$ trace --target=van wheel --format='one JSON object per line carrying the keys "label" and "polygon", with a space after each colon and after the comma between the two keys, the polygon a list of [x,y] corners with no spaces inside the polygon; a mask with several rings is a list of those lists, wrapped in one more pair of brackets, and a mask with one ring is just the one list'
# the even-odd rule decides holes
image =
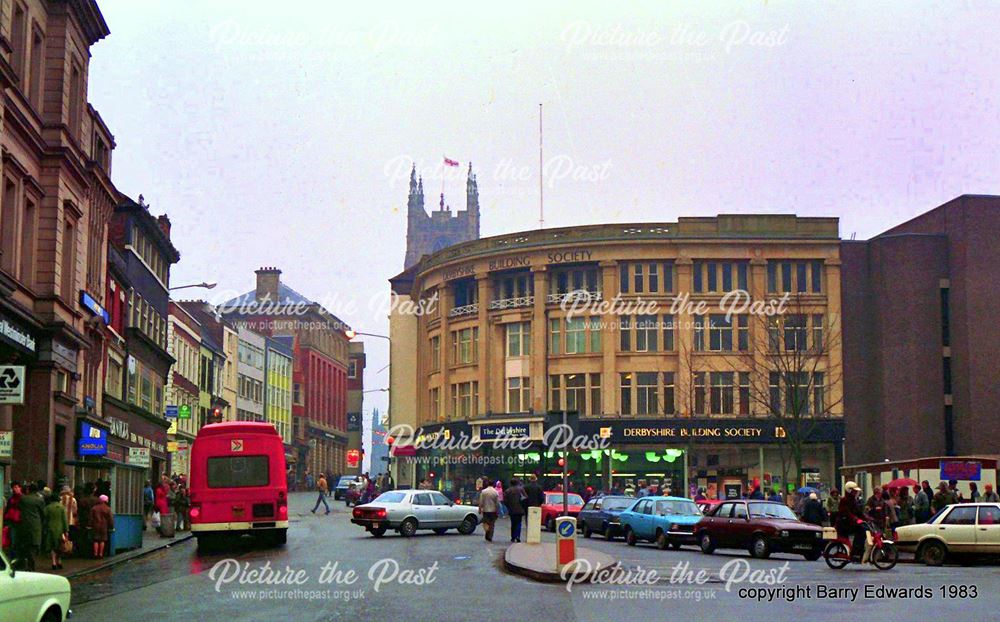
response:
{"label": "van wheel", "polygon": [[287,542],[287,529],[280,529],[273,532],[270,535],[269,539],[272,545],[277,546],[284,546]]}
{"label": "van wheel", "polygon": [[417,521],[411,518],[408,518],[400,525],[399,530],[400,535],[406,537],[410,537],[414,536],[417,530]]}
{"label": "van wheel", "polygon": [[220,536],[213,534],[204,534],[196,536],[197,542],[197,552],[200,554],[211,554],[218,551],[220,548]]}
{"label": "van wheel", "polygon": [[465,518],[458,528],[458,532],[462,535],[468,535],[472,534],[475,530],[477,525],[477,519],[470,515]]}
{"label": "van wheel", "polygon": [[376,528],[372,528],[368,529],[369,532],[373,537],[378,538],[382,537],[386,533],[387,529],[386,527],[380,527]]}

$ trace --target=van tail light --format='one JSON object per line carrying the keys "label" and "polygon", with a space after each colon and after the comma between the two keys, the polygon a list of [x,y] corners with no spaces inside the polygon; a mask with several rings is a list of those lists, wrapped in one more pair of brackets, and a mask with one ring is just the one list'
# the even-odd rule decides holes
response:
{"label": "van tail light", "polygon": [[193,521],[199,519],[200,515],[200,504],[193,503],[190,507],[189,512],[190,517]]}
{"label": "van tail light", "polygon": [[279,491],[278,496],[277,507],[277,511],[279,520],[285,520],[288,518],[288,514],[287,499],[284,491]]}

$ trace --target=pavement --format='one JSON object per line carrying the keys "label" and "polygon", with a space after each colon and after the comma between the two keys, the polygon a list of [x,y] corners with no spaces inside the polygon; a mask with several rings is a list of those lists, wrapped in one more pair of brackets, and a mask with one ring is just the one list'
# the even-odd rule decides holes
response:
{"label": "pavement", "polygon": [[[750,559],[745,551],[723,550],[707,556],[692,546],[663,551],[648,543],[629,548],[621,540],[579,539],[578,545],[621,561],[615,574],[593,583],[539,583],[507,571],[504,560],[508,547],[509,520],[498,521],[495,542],[485,542],[481,529],[466,537],[454,531],[439,536],[427,531],[407,539],[391,532],[378,540],[350,522],[350,512],[342,502],[332,503],[332,514],[309,514],[316,495],[302,493],[290,495],[291,521],[287,546],[272,549],[249,540],[222,554],[198,555],[194,541],[181,542],[123,563],[72,577],[74,620],[107,622],[149,619],[161,621],[224,620],[228,622],[282,619],[298,622],[363,619],[450,622],[495,621],[499,617],[552,622],[621,619],[662,619],[666,607],[680,619],[700,620],[710,618],[800,622],[806,616],[829,620],[850,614],[878,620],[996,619],[997,595],[1000,591],[1000,573],[995,565],[927,567],[917,564],[902,564],[887,572],[852,565],[839,572],[795,556],[775,555],[766,560]],[[544,532],[543,542],[554,543],[552,534]]]}
{"label": "pavement", "polygon": [[531,543],[512,543],[505,552],[504,559],[505,569],[538,581],[547,582],[565,582],[571,579],[586,580],[596,572],[615,567],[618,563],[614,556],[578,546],[576,552],[577,561],[564,572],[558,567],[556,560],[556,542]]}

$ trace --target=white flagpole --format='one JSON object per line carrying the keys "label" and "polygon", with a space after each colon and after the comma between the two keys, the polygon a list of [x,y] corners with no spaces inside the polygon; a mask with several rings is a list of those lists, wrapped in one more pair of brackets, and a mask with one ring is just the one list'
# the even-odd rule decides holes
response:
{"label": "white flagpole", "polygon": [[539,225],[540,229],[544,228],[544,217],[543,164],[543,104],[539,102]]}

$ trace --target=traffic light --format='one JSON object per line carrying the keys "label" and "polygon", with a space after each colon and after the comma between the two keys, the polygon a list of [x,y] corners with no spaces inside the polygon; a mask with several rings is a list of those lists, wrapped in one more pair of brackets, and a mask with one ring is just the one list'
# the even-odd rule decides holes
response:
{"label": "traffic light", "polygon": [[211,423],[220,423],[223,421],[221,409],[217,407],[213,409],[211,415]]}
{"label": "traffic light", "polygon": [[566,464],[566,462],[564,458],[560,457],[557,461],[558,466],[560,467],[564,467]]}

